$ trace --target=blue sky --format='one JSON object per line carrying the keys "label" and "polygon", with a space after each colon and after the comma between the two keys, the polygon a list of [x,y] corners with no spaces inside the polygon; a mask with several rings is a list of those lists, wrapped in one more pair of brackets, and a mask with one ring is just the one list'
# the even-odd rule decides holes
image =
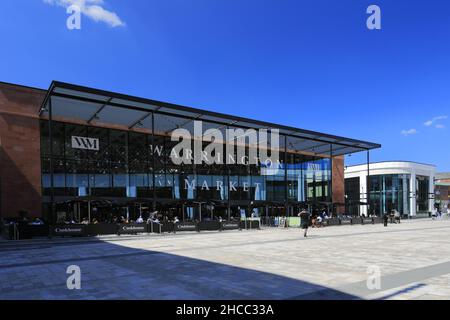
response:
{"label": "blue sky", "polygon": [[[436,164],[441,171],[450,171],[449,133],[450,127],[450,71],[450,2],[445,0],[390,1],[328,0],[136,0],[130,1],[108,0],[87,0],[83,10],[81,30],[69,30],[66,26],[66,4],[77,0],[2,0],[0,6],[0,36],[2,40],[0,55],[0,80],[47,89],[53,79],[221,112],[381,143],[384,148],[371,152],[372,161],[407,160]],[[379,5],[382,13],[382,30],[366,29],[366,8],[372,4]],[[365,162],[365,153],[346,158],[348,164]]]}

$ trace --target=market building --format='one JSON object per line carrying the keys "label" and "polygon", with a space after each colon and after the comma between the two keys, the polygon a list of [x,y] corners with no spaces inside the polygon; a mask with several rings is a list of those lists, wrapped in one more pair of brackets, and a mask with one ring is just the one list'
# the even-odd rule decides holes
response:
{"label": "market building", "polygon": [[[19,210],[26,210],[32,216],[42,217],[52,224],[69,219],[78,222],[83,218],[108,220],[115,214],[126,214],[134,217],[150,210],[158,210],[175,214],[183,220],[194,220],[237,217],[244,215],[296,215],[302,207],[325,208],[331,213],[343,212],[344,208],[344,155],[379,148],[379,144],[219,113],[54,81],[47,90],[0,82],[0,214],[2,218],[17,217]],[[214,142],[219,145],[214,157],[218,156],[217,150],[234,150],[238,155],[231,164],[227,161],[209,163],[192,161],[175,162],[173,156],[182,158],[199,148],[205,150],[213,139],[206,139],[208,133],[215,136]],[[258,158],[252,162],[251,151],[254,144],[247,136],[257,131],[259,152],[269,156],[277,155],[277,160],[269,164]],[[189,151],[173,152],[182,139],[174,141],[173,133],[176,129],[193,136]],[[228,140],[228,129],[245,133]],[[196,125],[201,125],[202,133],[196,132]],[[243,156],[239,158],[239,150],[245,150]],[[260,139],[265,129],[266,139]]]}
{"label": "market building", "polygon": [[434,180],[436,173],[436,167],[433,165],[404,161],[386,161],[360,165],[345,167],[345,186],[346,212],[352,215],[362,215],[367,216],[371,215],[382,216],[394,209],[397,210],[405,217],[428,216],[434,207]]}

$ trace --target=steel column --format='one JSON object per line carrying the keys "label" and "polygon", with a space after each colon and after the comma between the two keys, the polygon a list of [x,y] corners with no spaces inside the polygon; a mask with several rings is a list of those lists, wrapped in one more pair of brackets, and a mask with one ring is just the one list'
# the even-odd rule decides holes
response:
{"label": "steel column", "polygon": [[367,209],[367,216],[370,216],[370,152],[371,151],[367,150],[367,176],[366,187],[366,191],[367,197],[366,195]]}
{"label": "steel column", "polygon": [[50,203],[51,201],[50,208],[49,223],[51,226],[54,222],[55,214],[54,192],[54,173],[53,152],[53,123],[52,118],[53,120],[52,113],[52,98],[50,97],[48,103],[49,101],[49,120],[48,125],[49,123],[49,128],[50,160],[49,167],[50,165]]}
{"label": "steel column", "polygon": [[155,140],[154,138],[155,134],[155,130],[154,113],[152,112],[152,137],[151,142],[152,140],[152,196],[153,200],[152,204],[153,210],[154,212],[156,209],[156,195],[155,176],[155,146],[154,142]]}

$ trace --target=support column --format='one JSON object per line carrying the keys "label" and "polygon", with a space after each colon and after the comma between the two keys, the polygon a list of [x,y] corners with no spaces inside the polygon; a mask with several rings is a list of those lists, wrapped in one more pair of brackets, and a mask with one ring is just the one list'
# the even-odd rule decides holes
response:
{"label": "support column", "polygon": [[410,207],[409,216],[412,217],[416,216],[417,212],[416,199],[417,199],[416,180],[416,173],[414,172],[415,173],[411,173],[410,180]]}
{"label": "support column", "polygon": [[90,224],[91,221],[91,200],[88,200],[88,220]]}
{"label": "support column", "polygon": [[371,151],[367,150],[367,172],[366,187],[366,191],[367,197],[366,195],[367,202],[367,206],[366,210],[367,210],[365,215],[368,217],[370,214],[370,152]]}
{"label": "support column", "polygon": [[330,144],[330,170],[329,189],[329,195],[331,206],[331,211],[329,206],[328,210],[328,215],[332,217],[334,216],[333,194],[333,164],[334,166],[333,159],[333,144]]}
{"label": "support column", "polygon": [[435,196],[434,179],[435,179],[434,175],[430,175],[432,176],[429,176],[429,192],[428,190],[429,198],[429,210],[427,211],[431,212],[434,210]]}
{"label": "support column", "polygon": [[[367,176],[365,173],[361,173],[360,176],[360,196],[361,202],[366,202],[366,204],[368,200],[367,195]],[[367,205],[360,205],[360,215],[367,214]]]}
{"label": "support column", "polygon": [[155,127],[154,129],[155,124],[154,117],[154,113],[152,113],[152,119],[151,117],[152,125],[152,140],[151,138],[152,144],[152,200],[153,198],[152,203],[153,211],[157,210],[156,209],[156,190],[155,185],[156,187],[155,180],[155,143],[154,145],[155,139],[154,140],[155,132]]}
{"label": "support column", "polygon": [[403,195],[402,193],[403,199],[403,211],[400,213],[403,215],[409,215],[408,205],[409,203],[409,198],[408,198],[410,194],[408,192],[408,188],[407,179],[408,175],[403,175],[402,177],[402,181]]}
{"label": "support column", "polygon": [[286,217],[289,217],[288,208],[288,177],[287,172],[288,174],[287,161],[287,137],[285,134],[284,139],[284,145],[285,143],[284,150],[284,174],[285,192],[285,211]]}
{"label": "support column", "polygon": [[49,128],[50,160],[50,164],[49,162],[50,170],[50,203],[51,201],[48,221],[49,219],[49,225],[52,225],[55,221],[54,222],[55,217],[55,213],[54,192],[54,174],[53,151],[53,128],[52,105],[52,97],[50,97],[49,100]]}

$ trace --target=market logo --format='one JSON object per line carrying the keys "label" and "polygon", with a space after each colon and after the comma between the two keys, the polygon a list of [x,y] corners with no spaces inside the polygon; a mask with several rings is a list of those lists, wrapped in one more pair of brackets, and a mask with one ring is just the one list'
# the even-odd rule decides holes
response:
{"label": "market logo", "polygon": [[77,149],[90,150],[95,151],[99,151],[99,139],[93,138],[84,137],[72,136],[71,143],[72,141],[72,148]]}
{"label": "market logo", "polygon": [[[170,158],[175,165],[179,165],[183,164],[188,165],[194,164],[199,165],[203,164],[252,165],[262,165],[269,168],[279,164],[279,147],[280,145],[278,129],[249,129],[245,130],[241,128],[228,128],[221,130],[216,128],[203,131],[203,125],[202,121],[194,121],[194,136],[189,130],[182,128],[178,128],[171,133],[171,142],[179,142],[171,151]],[[209,144],[204,148],[204,144]]]}

